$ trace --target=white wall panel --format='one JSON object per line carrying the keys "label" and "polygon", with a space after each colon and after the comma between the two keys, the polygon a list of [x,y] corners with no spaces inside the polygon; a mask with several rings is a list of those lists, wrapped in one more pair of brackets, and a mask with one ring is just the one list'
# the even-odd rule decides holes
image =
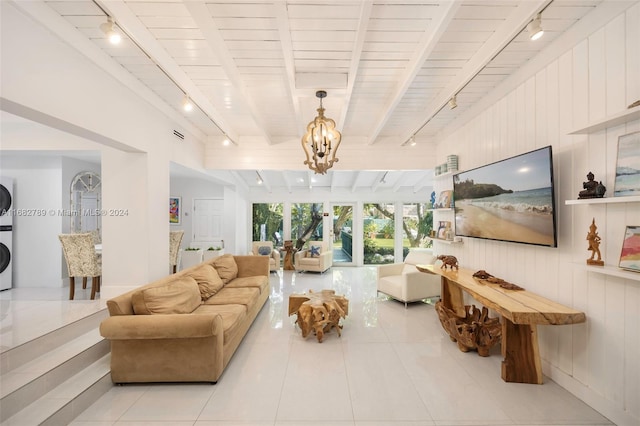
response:
{"label": "white wall panel", "polygon": [[626,16],[626,23],[625,28],[627,41],[625,45],[626,49],[626,78],[627,82],[626,89],[626,106],[640,99],[640,65],[640,24],[640,2],[627,11]]}
{"label": "white wall panel", "polygon": [[557,222],[559,242],[558,248],[546,248],[466,238],[463,244],[455,249],[463,267],[486,270],[551,299],[584,311],[587,316],[587,323],[570,326],[539,326],[539,342],[545,373],[618,424],[640,424],[640,282],[588,272],[582,266],[590,256],[586,236],[594,217],[602,240],[600,249],[606,265],[617,266],[625,224],[640,224],[640,208],[639,203],[566,206],[565,200],[576,199],[588,172],[592,171],[607,188],[607,196],[613,196],[618,136],[640,130],[640,120],[589,134],[568,135],[574,130],[604,116],[622,112],[639,95],[640,55],[640,4],[624,13],[603,19],[597,27],[584,29],[582,37],[568,41],[565,50],[527,75],[521,75],[519,83],[510,82],[504,95],[450,134],[438,142],[438,158],[442,159],[453,142],[462,142],[461,168],[470,169],[550,144],[553,148]]}
{"label": "white wall panel", "polygon": [[[625,55],[626,51],[625,28],[625,15],[623,14],[611,21],[605,28],[606,58],[606,65],[607,97],[606,101],[607,111],[607,115],[613,114],[623,110],[627,107],[625,92],[626,94],[626,87],[624,83],[626,80],[626,59]],[[640,46],[636,44],[636,49],[640,49]],[[634,26],[639,26],[638,21]]]}

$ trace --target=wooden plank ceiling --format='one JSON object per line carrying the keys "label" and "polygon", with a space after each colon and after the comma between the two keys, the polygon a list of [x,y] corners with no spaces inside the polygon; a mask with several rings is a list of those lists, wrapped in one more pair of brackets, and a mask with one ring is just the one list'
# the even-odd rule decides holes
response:
{"label": "wooden plank ceiling", "polygon": [[[599,0],[230,0],[44,0],[44,4],[60,16],[146,86],[212,144],[229,137],[236,144],[298,145],[304,129],[318,107],[315,90],[325,89],[329,96],[322,101],[328,115],[335,119],[344,139],[391,149],[406,145],[410,137],[426,144],[457,117],[602,2]],[[361,185],[377,189],[385,171],[332,173],[336,176],[316,176],[316,184],[334,189],[339,186],[354,190]],[[270,188],[309,189],[311,177],[305,172],[259,171]],[[393,171],[383,185],[391,188],[417,190],[432,172]],[[109,14],[123,36],[123,43],[113,47],[99,28]],[[541,10],[545,36],[536,42],[530,41],[525,26]],[[234,174],[249,187],[257,186],[255,169]],[[188,115],[180,109],[185,92],[199,107]],[[449,109],[448,102],[456,94],[457,108]]]}

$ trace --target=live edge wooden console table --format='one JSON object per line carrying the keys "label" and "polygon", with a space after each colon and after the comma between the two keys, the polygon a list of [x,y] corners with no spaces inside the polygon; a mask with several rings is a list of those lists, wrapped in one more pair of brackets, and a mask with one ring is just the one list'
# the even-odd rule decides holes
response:
{"label": "live edge wooden console table", "polygon": [[441,299],[443,304],[460,316],[465,315],[463,291],[469,293],[475,300],[500,314],[502,326],[501,349],[503,358],[501,372],[502,379],[507,382],[542,384],[542,372],[537,335],[536,325],[562,325],[586,322],[585,314],[525,290],[507,290],[499,286],[481,283],[473,277],[473,271],[463,269],[455,270],[444,270],[437,266],[429,265],[416,265],[417,269],[422,272],[441,275]]}

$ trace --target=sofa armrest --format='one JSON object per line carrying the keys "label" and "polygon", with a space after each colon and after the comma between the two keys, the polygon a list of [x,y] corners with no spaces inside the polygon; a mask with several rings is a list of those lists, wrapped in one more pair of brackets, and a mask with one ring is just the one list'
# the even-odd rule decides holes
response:
{"label": "sofa armrest", "polygon": [[303,258],[307,256],[307,254],[308,250],[306,249],[302,250],[301,250],[294,253],[294,264],[297,265],[300,258]]}
{"label": "sofa armrest", "polygon": [[102,337],[111,340],[179,339],[186,338],[195,338],[213,336],[223,333],[222,317],[217,314],[169,314],[165,315],[120,315],[107,318],[100,325],[100,333]]}
{"label": "sofa armrest", "polygon": [[397,275],[401,275],[404,267],[404,263],[396,263],[394,264],[388,264],[378,265],[378,277],[383,277]]}
{"label": "sofa armrest", "polygon": [[328,268],[332,265],[333,258],[333,254],[331,250],[328,250],[320,254],[320,261],[319,261],[321,269],[324,270]]}
{"label": "sofa armrest", "polygon": [[277,249],[273,249],[272,252],[271,256],[274,260],[275,261],[276,265],[280,265],[281,254],[280,253]]}
{"label": "sofa armrest", "polygon": [[269,256],[253,255],[249,255],[243,256],[239,255],[235,255],[234,258],[238,268],[238,277],[246,277],[264,275],[269,276]]}

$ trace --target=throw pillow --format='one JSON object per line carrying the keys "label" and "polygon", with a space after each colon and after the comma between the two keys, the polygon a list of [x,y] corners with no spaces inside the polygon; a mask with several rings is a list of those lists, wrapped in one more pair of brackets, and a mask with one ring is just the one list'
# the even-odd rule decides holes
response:
{"label": "throw pillow", "polygon": [[224,255],[216,258],[212,263],[223,283],[226,284],[237,277],[238,273],[238,268],[233,255],[229,254]]}
{"label": "throw pillow", "polygon": [[259,255],[268,256],[270,255],[272,250],[271,247],[267,246],[260,246],[258,249],[258,253]]}
{"label": "throw pillow", "polygon": [[321,246],[310,245],[309,254],[311,258],[320,258]]}
{"label": "throw pillow", "polygon": [[198,285],[202,300],[204,301],[217,293],[223,287],[224,283],[212,265],[204,264],[189,273],[188,275],[195,279]]}
{"label": "throw pillow", "polygon": [[145,288],[138,291],[132,294],[132,302],[134,313],[138,315],[163,314],[187,314],[193,312],[201,303],[201,298],[197,283],[192,277],[181,277],[163,285]]}

